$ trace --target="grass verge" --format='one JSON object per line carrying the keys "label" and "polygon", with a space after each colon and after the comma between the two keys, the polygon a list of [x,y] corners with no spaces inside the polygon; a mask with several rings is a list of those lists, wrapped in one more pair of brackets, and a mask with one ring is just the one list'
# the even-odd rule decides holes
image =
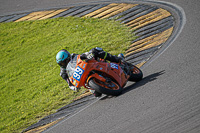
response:
{"label": "grass verge", "polygon": [[66,17],[68,18],[47,19],[47,20],[5,23],[0,23],[0,99],[0,132],[20,132],[25,128],[36,122],[43,117],[55,112],[59,108],[71,102],[74,97],[79,96],[81,92],[74,92],[70,90],[63,79],[59,75],[60,67],[56,64],[55,57],[58,51],[65,48],[71,53],[75,53],[80,54],[87,51],[96,46],[101,47],[106,51],[115,55],[124,51],[130,45],[130,41],[135,38],[128,28],[113,20],[103,20],[88,18]]}

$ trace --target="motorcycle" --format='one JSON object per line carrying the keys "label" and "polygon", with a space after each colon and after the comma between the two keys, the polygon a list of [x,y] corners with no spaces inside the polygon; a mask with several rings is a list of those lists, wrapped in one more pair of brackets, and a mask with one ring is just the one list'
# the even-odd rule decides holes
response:
{"label": "motorcycle", "polygon": [[141,70],[137,67],[125,61],[119,63],[107,62],[106,60],[102,59],[91,59],[81,60],[80,55],[76,55],[73,59],[68,65],[66,69],[69,75],[69,78],[72,84],[78,88],[82,87],[82,86],[94,92],[93,94],[97,97],[101,96],[101,94],[111,95],[116,96],[120,95],[122,92],[124,87],[128,81],[138,82],[139,81],[143,78],[143,74]]}

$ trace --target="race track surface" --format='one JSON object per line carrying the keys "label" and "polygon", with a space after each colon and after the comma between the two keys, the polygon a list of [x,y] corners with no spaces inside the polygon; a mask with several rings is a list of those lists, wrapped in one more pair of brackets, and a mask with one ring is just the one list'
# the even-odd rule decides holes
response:
{"label": "race track surface", "polygon": [[[117,97],[105,97],[89,107],[83,110],[75,115],[60,122],[45,132],[52,133],[61,133],[65,132],[70,133],[143,133],[200,133],[200,61],[199,63],[200,56],[200,40],[199,36],[200,26],[199,22],[200,18],[199,13],[200,1],[196,0],[162,0],[164,1],[173,3],[182,7],[185,13],[187,21],[182,31],[170,47],[152,62],[143,68],[144,78],[143,80],[137,83],[129,83],[123,94]],[[19,1],[2,0],[0,8],[0,15],[10,14],[10,13],[44,9],[82,2],[89,2],[89,0],[71,0],[67,1],[61,0],[46,0],[42,1],[36,0],[17,0]]]}

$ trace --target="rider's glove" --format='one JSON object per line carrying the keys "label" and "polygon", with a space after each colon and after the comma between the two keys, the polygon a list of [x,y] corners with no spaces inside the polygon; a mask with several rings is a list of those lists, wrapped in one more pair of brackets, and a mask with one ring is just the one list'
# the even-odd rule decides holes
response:
{"label": "rider's glove", "polygon": [[86,58],[90,60],[91,58],[92,60],[94,56],[92,52],[87,52],[84,54],[88,57]]}
{"label": "rider's glove", "polygon": [[70,89],[74,91],[77,91],[79,89],[77,87],[73,86],[69,86]]}
{"label": "rider's glove", "polygon": [[95,58],[96,59],[98,57],[99,53],[103,51],[103,49],[98,47],[92,49],[88,52],[87,53],[87,58],[90,59]]}
{"label": "rider's glove", "polygon": [[93,59],[94,57],[93,53],[89,53],[91,54],[88,54],[87,58],[89,59]]}

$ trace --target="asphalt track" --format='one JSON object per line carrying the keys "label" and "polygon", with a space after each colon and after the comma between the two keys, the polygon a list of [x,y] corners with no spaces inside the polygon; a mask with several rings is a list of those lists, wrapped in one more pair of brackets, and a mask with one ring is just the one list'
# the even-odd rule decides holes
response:
{"label": "asphalt track", "polygon": [[[200,26],[199,22],[200,18],[199,13],[200,1],[196,0],[186,1],[188,0],[165,0],[166,2],[170,2],[178,5],[184,9],[187,21],[180,35],[167,50],[147,66],[143,68],[144,78],[142,81],[135,84],[130,84],[126,91],[121,96],[110,98],[104,98],[73,116],[59,123],[45,132],[55,132],[59,133],[63,132],[72,133],[80,133],[89,132],[102,133],[106,132],[113,133],[131,133],[199,133],[200,131],[200,73],[200,61],[199,63],[200,55],[199,56],[200,48],[200,40],[199,36]],[[89,0],[73,0],[69,1],[59,0],[43,0],[42,2],[38,0],[22,0],[18,1],[2,0],[0,8],[0,15],[10,14],[10,13],[27,11],[52,8],[53,7],[61,7],[65,5],[83,2],[89,2]]]}

